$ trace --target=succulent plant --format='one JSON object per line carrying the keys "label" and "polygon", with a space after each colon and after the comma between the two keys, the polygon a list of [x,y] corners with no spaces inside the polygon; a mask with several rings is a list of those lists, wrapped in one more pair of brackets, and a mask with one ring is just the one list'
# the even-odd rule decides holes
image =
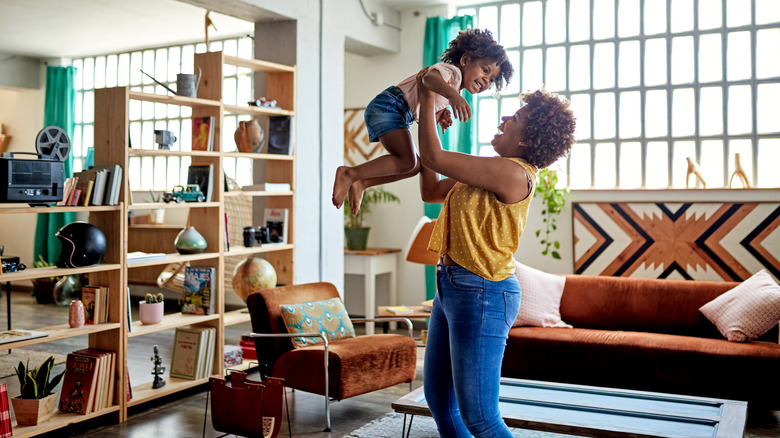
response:
{"label": "succulent plant", "polygon": [[153,294],[148,292],[145,296],[145,302],[149,304],[154,303],[162,303],[164,300],[164,294],[162,293]]}

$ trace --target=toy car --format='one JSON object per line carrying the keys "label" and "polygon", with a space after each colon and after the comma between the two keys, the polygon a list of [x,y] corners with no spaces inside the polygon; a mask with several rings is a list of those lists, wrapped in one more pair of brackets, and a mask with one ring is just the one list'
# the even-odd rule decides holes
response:
{"label": "toy car", "polygon": [[174,201],[178,203],[183,201],[188,202],[205,202],[205,197],[198,184],[189,184],[186,186],[176,185],[171,192],[167,192],[163,194],[163,201],[167,203]]}

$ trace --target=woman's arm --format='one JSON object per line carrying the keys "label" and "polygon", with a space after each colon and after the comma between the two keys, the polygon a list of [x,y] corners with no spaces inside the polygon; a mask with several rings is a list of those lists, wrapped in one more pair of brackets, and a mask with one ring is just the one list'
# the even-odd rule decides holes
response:
{"label": "woman's arm", "polygon": [[458,121],[465,122],[471,118],[471,109],[465,99],[461,96],[460,92],[451,87],[444,79],[439,71],[433,68],[426,68],[421,71],[418,77],[422,74],[422,81],[418,81],[418,90],[421,88],[426,88],[448,99],[452,108],[453,114]]}
{"label": "woman's arm", "polygon": [[[510,204],[518,202],[526,198],[529,193],[526,171],[523,167],[509,160],[498,157],[479,157],[461,153],[443,150],[437,132],[432,91],[418,85],[418,90],[420,101],[420,116],[418,132],[421,162],[423,167],[421,171],[421,190],[424,197],[427,190],[422,185],[424,181],[423,170],[429,170],[446,176],[469,185],[479,187],[494,192],[501,202]],[[422,78],[422,74],[417,76],[419,82]]]}

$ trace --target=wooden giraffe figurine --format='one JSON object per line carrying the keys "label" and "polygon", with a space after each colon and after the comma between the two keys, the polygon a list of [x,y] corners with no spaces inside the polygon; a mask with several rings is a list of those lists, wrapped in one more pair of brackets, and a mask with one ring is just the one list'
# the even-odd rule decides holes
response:
{"label": "wooden giraffe figurine", "polygon": [[740,153],[735,153],[734,158],[735,156],[735,170],[730,179],[729,184],[729,188],[731,188],[735,177],[738,177],[742,184],[742,188],[750,188],[751,185],[744,170],[741,165],[740,157]]}
{"label": "wooden giraffe figurine", "polygon": [[686,159],[688,164],[686,178],[686,189],[689,188],[689,178],[692,173],[695,177],[695,188],[698,188],[701,183],[702,188],[706,188],[706,183],[701,174],[699,166],[696,162],[693,161],[692,157],[687,157]]}

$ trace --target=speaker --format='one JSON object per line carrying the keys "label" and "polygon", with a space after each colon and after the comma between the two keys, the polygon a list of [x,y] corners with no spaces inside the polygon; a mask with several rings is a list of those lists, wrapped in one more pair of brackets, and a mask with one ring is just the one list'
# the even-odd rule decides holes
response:
{"label": "speaker", "polygon": [[269,116],[268,143],[268,153],[288,155],[290,154],[290,142],[292,134],[292,120],[291,116]]}

